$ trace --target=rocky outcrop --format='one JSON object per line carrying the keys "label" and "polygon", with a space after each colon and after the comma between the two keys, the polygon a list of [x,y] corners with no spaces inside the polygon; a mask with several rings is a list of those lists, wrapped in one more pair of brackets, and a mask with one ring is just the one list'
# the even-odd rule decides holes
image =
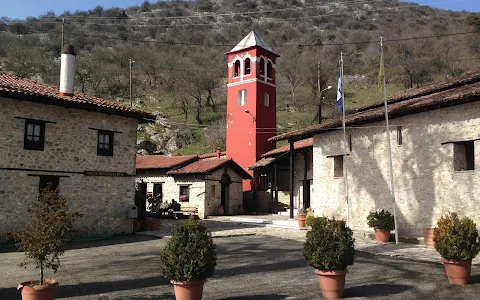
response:
{"label": "rocky outcrop", "polygon": [[195,142],[195,139],[191,131],[187,128],[180,126],[170,124],[169,122],[162,113],[158,111],[154,111],[153,113],[156,117],[155,122],[146,124],[142,124],[138,126],[137,150],[137,154],[141,155],[156,154],[163,154],[168,155],[176,150],[191,144]]}

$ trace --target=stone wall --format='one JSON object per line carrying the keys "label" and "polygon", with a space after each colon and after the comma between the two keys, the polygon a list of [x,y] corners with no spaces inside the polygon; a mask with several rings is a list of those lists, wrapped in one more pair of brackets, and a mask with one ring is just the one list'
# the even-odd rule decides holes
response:
{"label": "stone wall", "polygon": [[[198,207],[199,215],[202,219],[210,215],[217,215],[217,207],[221,202],[221,187],[220,180],[225,171],[223,169],[217,171],[210,175],[202,176],[179,176],[175,177],[166,175],[166,172],[146,171],[137,171],[137,180],[142,180],[147,183],[147,192],[153,192],[153,185],[156,183],[162,183],[163,201],[167,200],[169,203],[173,198],[178,202],[180,185],[190,185],[190,190],[189,201],[180,202],[181,205],[191,207],[193,206]],[[232,183],[229,190],[229,206],[230,214],[236,214],[239,203],[243,205],[242,178],[235,172],[229,169],[227,171],[231,179]]]}
{"label": "stone wall", "polygon": [[[480,226],[480,179],[479,175],[480,163],[480,141],[475,141],[475,171],[454,171],[454,144],[447,142],[474,140],[479,138],[480,119],[478,115],[480,103],[471,103],[463,105],[420,113],[391,120],[391,139],[399,234],[408,236],[421,235],[421,228],[434,226],[438,218],[451,210],[472,218]],[[360,229],[367,228],[366,217],[370,211],[383,208],[392,212],[393,208],[390,198],[390,183],[386,136],[384,122],[366,124],[364,128],[347,129],[347,134],[352,136],[352,150],[346,161],[348,178],[348,192],[350,201],[350,227]],[[346,207],[344,199],[344,183],[342,177],[334,178],[334,158],[329,156],[343,154],[342,142],[343,136],[341,130],[315,136],[314,149],[314,196],[311,203],[316,214],[346,219]],[[402,144],[397,145],[398,126],[401,126]]]}
{"label": "stone wall", "polygon": [[[38,192],[40,175],[60,176],[59,193],[67,199],[70,208],[84,213],[83,217],[77,221],[76,228],[83,235],[113,234],[131,232],[132,222],[127,219],[127,210],[134,202],[136,139],[137,120],[119,116],[4,98],[0,98],[0,172],[0,231],[15,231],[21,229],[28,220],[27,208],[30,202],[35,200]],[[25,120],[17,118],[27,118],[53,122],[45,124],[45,146],[43,151],[24,150],[24,140]],[[114,134],[114,156],[97,156],[97,131],[88,127],[119,132]],[[101,171],[127,173],[130,177],[94,176],[84,176],[83,171]]]}

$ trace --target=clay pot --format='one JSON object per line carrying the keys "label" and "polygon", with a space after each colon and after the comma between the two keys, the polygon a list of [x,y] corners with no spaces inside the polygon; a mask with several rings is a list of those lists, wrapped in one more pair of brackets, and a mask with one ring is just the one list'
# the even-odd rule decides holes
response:
{"label": "clay pot", "polygon": [[205,283],[207,279],[202,280],[190,281],[171,281],[174,287],[175,294],[176,300],[202,300],[204,282]]}
{"label": "clay pot", "polygon": [[390,239],[390,230],[376,229],[375,228],[375,233],[376,241],[379,242],[384,243],[388,243]]}
{"label": "clay pot", "polygon": [[218,205],[217,208],[217,212],[219,216],[225,215],[224,214],[224,210],[223,205]]}
{"label": "clay pot", "polygon": [[44,280],[45,285],[40,285],[31,287],[27,285],[37,281],[30,281],[21,283],[17,288],[17,290],[21,290],[22,300],[50,300],[54,299],[55,291],[59,283],[55,280]]}
{"label": "clay pot", "polygon": [[155,231],[160,229],[160,220],[156,219],[154,219],[149,221],[150,230]]}
{"label": "clay pot", "polygon": [[304,228],[305,227],[306,219],[306,214],[297,214],[297,217],[298,225],[300,228]]}
{"label": "clay pot", "polygon": [[423,228],[423,232],[425,244],[427,248],[434,248],[434,239],[433,241],[434,235],[434,228]]}
{"label": "clay pot", "polygon": [[143,221],[139,220],[135,220],[134,223],[133,231],[136,232],[138,232],[142,230],[144,225],[143,226]]}
{"label": "clay pot", "polygon": [[450,284],[457,285],[467,285],[470,277],[472,261],[471,260],[465,261],[456,261],[444,259],[442,258],[445,268],[446,273]]}
{"label": "clay pot", "polygon": [[237,213],[239,214],[243,214],[244,213],[243,206],[242,204],[239,204],[237,208]]}
{"label": "clay pot", "polygon": [[342,270],[326,271],[322,271],[315,269],[315,273],[316,273],[319,280],[320,288],[321,288],[323,297],[329,299],[333,299],[342,298],[343,296],[345,285],[345,277],[348,272],[348,269]]}

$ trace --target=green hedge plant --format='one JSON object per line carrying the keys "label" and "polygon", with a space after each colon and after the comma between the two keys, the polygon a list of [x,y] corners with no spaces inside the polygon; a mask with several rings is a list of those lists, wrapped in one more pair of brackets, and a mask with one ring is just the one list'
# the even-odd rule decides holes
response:
{"label": "green hedge plant", "polygon": [[391,230],[395,229],[394,220],[394,219],[393,215],[389,212],[385,210],[381,210],[381,211],[370,212],[368,216],[367,217],[367,225],[373,228],[383,230],[387,230],[391,231]]}
{"label": "green hedge plant", "polygon": [[478,232],[475,223],[468,217],[459,218],[457,213],[450,213],[443,216],[437,221],[437,228],[434,229],[434,236],[435,248],[444,259],[459,261],[467,261],[476,257],[480,250],[480,243],[478,237]]}
{"label": "green hedge plant", "polygon": [[176,225],[173,230],[172,236],[168,241],[166,246],[161,253],[161,270],[164,276],[170,280],[177,281],[192,281],[205,279],[212,276],[215,270],[216,262],[215,244],[213,242],[211,234],[205,226],[194,220],[188,220]]}
{"label": "green hedge plant", "polygon": [[309,265],[319,270],[325,271],[338,270],[342,270],[346,269],[348,265],[352,265],[354,261],[354,253],[355,255],[354,244],[355,240],[352,236],[353,233],[351,229],[347,227],[344,221],[332,219],[328,219],[324,217],[317,217],[311,220],[312,229],[305,234],[307,239],[304,245],[304,255]]}
{"label": "green hedge plant", "polygon": [[315,216],[309,215],[311,216],[307,216],[306,221],[306,226],[312,226],[313,223],[316,218]]}
{"label": "green hedge plant", "polygon": [[13,233],[13,237],[20,248],[25,251],[26,260],[18,266],[25,267],[30,264],[34,264],[36,268],[40,269],[40,286],[44,281],[44,269],[52,269],[54,273],[59,269],[60,263],[59,257],[64,254],[64,247],[68,234],[72,232],[74,219],[80,215],[76,212],[69,212],[66,199],[58,195],[58,193],[50,188],[47,188],[40,191],[37,200],[32,202],[28,208],[31,218],[29,222],[23,230],[19,233]]}

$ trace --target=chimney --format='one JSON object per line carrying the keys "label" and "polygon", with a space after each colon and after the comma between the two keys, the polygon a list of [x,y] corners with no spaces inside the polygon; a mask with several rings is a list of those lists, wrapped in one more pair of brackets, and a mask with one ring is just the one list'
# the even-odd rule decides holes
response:
{"label": "chimney", "polygon": [[216,150],[216,156],[217,158],[221,158],[221,150],[222,149],[218,148]]}
{"label": "chimney", "polygon": [[59,95],[64,96],[73,96],[74,88],[75,64],[75,57],[76,55],[73,46],[69,44],[65,44],[61,56],[61,65],[60,84]]}

